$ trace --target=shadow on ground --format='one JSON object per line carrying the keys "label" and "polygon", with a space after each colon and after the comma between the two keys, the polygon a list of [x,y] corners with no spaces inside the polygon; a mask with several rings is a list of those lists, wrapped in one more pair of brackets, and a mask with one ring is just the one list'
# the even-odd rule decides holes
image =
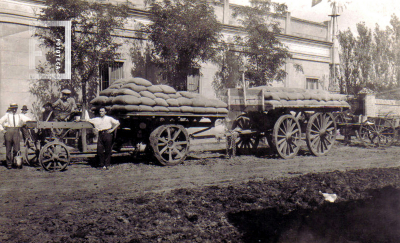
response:
{"label": "shadow on ground", "polygon": [[298,210],[285,214],[280,213],[279,210],[274,208],[261,210],[245,211],[228,214],[228,219],[243,235],[242,242],[269,242],[324,243],[346,243],[350,242],[375,243],[392,243],[399,242],[400,236],[400,190],[391,187],[387,187],[380,190],[371,191],[369,194],[373,196],[369,199],[336,203],[327,203],[315,210]]}

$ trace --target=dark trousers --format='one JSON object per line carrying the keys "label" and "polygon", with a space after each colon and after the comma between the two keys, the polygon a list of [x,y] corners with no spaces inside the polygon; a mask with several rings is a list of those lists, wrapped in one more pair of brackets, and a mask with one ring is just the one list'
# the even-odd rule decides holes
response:
{"label": "dark trousers", "polygon": [[99,162],[101,167],[106,166],[110,166],[110,163],[112,151],[113,138],[113,134],[106,131],[100,131],[99,134],[97,146],[97,153],[99,160]]}
{"label": "dark trousers", "polygon": [[13,163],[13,159],[16,155],[17,153],[20,149],[20,128],[6,128],[5,138],[6,152],[6,157],[7,167],[11,167]]}

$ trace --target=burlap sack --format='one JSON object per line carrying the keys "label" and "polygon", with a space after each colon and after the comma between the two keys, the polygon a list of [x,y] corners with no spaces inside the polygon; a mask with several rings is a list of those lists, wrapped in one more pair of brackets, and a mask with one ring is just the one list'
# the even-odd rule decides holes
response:
{"label": "burlap sack", "polygon": [[227,114],[228,112],[229,111],[225,108],[216,108],[217,113],[220,114]]}
{"label": "burlap sack", "polygon": [[147,87],[151,86],[152,84],[151,82],[145,79],[137,77],[135,77],[134,79],[133,77],[133,82],[138,85],[141,85]]}
{"label": "burlap sack", "polygon": [[168,94],[156,92],[156,93],[153,94],[158,98],[161,98],[165,100],[169,99],[170,98],[171,98]]}
{"label": "burlap sack", "polygon": [[210,114],[216,114],[217,112],[217,108],[211,107],[206,107],[205,113]]}
{"label": "burlap sack", "polygon": [[277,92],[278,95],[280,100],[289,100],[288,93],[286,92]]}
{"label": "burlap sack", "polygon": [[102,96],[111,96],[113,92],[117,91],[119,89],[115,89],[107,88],[107,89],[100,91],[99,95]]}
{"label": "burlap sack", "polygon": [[178,93],[174,93],[176,94],[168,94],[171,98],[178,99],[176,98],[183,97]]}
{"label": "burlap sack", "polygon": [[215,104],[214,107],[219,108],[225,108],[229,106],[224,102],[218,99],[212,99],[213,103]]}
{"label": "burlap sack", "polygon": [[181,112],[186,113],[193,113],[194,111],[193,107],[187,106],[181,106],[180,108]]}
{"label": "burlap sack", "polygon": [[293,107],[297,107],[298,103],[297,100],[289,100],[287,101],[289,106]]}
{"label": "burlap sack", "polygon": [[167,107],[161,106],[154,106],[153,108],[155,112],[169,112],[169,109]]}
{"label": "burlap sack", "polygon": [[161,87],[158,85],[153,85],[148,87],[147,86],[147,90],[150,92],[155,93],[159,92],[163,93],[163,91],[162,87]]}
{"label": "burlap sack", "polygon": [[127,88],[139,93],[139,92],[144,91],[148,90],[147,89],[146,87],[141,85],[137,85],[134,83],[126,83],[128,84],[124,84],[121,88]]}
{"label": "burlap sack", "polygon": [[141,100],[141,104],[148,106],[152,106],[156,105],[156,103],[153,99],[146,97],[141,97],[140,100]]}
{"label": "burlap sack", "polygon": [[206,103],[206,100],[202,97],[197,97],[199,98],[194,98],[192,101],[192,106],[195,107],[205,107]]}
{"label": "burlap sack", "polygon": [[122,84],[120,83],[114,83],[107,88],[112,89],[117,89],[121,88]]}
{"label": "burlap sack", "polygon": [[267,100],[278,100],[279,102],[280,98],[279,96],[278,93],[274,92],[273,92],[265,92],[264,94],[264,98]]}
{"label": "burlap sack", "polygon": [[193,107],[194,113],[198,113],[205,114],[207,113],[207,108],[205,107]]}
{"label": "burlap sack", "polygon": [[172,112],[179,112],[180,113],[181,112],[180,107],[170,107],[172,106],[168,107],[169,111]]}
{"label": "burlap sack", "polygon": [[303,94],[304,98],[304,100],[310,100],[311,99],[311,95],[310,92],[306,91],[308,92],[304,92]]}
{"label": "burlap sack", "polygon": [[199,94],[185,91],[182,91],[178,92],[181,96],[186,98],[193,99],[199,97],[197,96],[201,96]]}
{"label": "burlap sack", "polygon": [[141,98],[135,97],[136,96],[126,95],[119,95],[121,96],[116,96],[112,101],[113,104],[122,105],[137,105],[142,103]]}
{"label": "burlap sack", "polygon": [[163,91],[163,93],[168,94],[174,94],[178,92],[172,87],[165,85],[159,85],[159,87],[161,87]]}
{"label": "burlap sack", "polygon": [[110,105],[110,107],[113,103],[114,97],[108,97],[107,100],[106,100],[104,105]]}
{"label": "burlap sack", "polygon": [[148,91],[141,91],[140,94],[142,97],[147,97],[151,99],[155,99],[156,97],[154,94]]}
{"label": "burlap sack", "polygon": [[139,105],[125,105],[125,110],[128,112],[135,112],[140,111],[140,109]]}
{"label": "burlap sack", "polygon": [[141,112],[154,112],[154,111],[153,107],[145,105],[139,105],[139,108]]}
{"label": "burlap sack", "polygon": [[182,97],[180,97],[176,100],[178,100],[180,106],[192,106],[192,100],[188,98]]}
{"label": "burlap sack", "polygon": [[115,104],[117,105],[113,105],[111,108],[111,111],[114,112],[126,112],[126,110],[125,105],[121,105]]}
{"label": "burlap sack", "polygon": [[142,96],[139,93],[128,88],[121,88],[119,89],[112,94],[116,96],[123,95],[131,95],[139,98]]}
{"label": "burlap sack", "polygon": [[268,100],[266,101],[265,102],[265,106],[268,107],[270,106],[275,107],[280,107],[282,106],[282,102],[281,104],[280,100]]}
{"label": "burlap sack", "polygon": [[99,96],[95,98],[90,102],[90,104],[97,105],[101,105],[106,104],[106,102],[108,98],[109,97],[103,96]]}
{"label": "burlap sack", "polygon": [[166,101],[170,107],[179,107],[179,103],[177,99],[175,99],[169,98],[171,99],[167,99]]}
{"label": "burlap sack", "polygon": [[166,100],[165,100],[161,98],[155,98],[154,101],[155,101],[157,106],[161,106],[168,107],[169,105]]}

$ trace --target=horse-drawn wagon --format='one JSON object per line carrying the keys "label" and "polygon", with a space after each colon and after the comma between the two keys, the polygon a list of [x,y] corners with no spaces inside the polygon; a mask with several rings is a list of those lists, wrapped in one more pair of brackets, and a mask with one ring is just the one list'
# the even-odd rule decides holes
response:
{"label": "horse-drawn wagon", "polygon": [[349,104],[345,101],[345,97],[325,91],[318,91],[290,88],[277,88],[266,86],[247,89],[228,89],[227,100],[230,112],[230,118],[233,118],[232,130],[239,132],[237,147],[238,152],[251,153],[255,152],[259,144],[260,138],[266,138],[269,144],[277,153],[281,158],[294,158],[300,149],[300,141],[304,138],[311,153],[317,156],[325,155],[331,150],[336,138],[336,123],[332,113],[345,110],[349,108]]}

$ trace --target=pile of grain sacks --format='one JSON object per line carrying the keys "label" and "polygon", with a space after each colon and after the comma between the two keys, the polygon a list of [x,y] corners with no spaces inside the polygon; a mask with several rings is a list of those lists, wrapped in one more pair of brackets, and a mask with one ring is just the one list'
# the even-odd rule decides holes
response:
{"label": "pile of grain sacks", "polygon": [[183,113],[206,114],[227,114],[228,112],[226,103],[217,99],[209,99],[198,94],[184,91],[178,92],[172,87],[165,85],[154,85],[148,80],[141,78],[128,78],[115,81],[110,87],[100,92],[99,96],[91,101],[93,111],[100,107],[104,107],[113,113],[146,112],[164,112]]}

